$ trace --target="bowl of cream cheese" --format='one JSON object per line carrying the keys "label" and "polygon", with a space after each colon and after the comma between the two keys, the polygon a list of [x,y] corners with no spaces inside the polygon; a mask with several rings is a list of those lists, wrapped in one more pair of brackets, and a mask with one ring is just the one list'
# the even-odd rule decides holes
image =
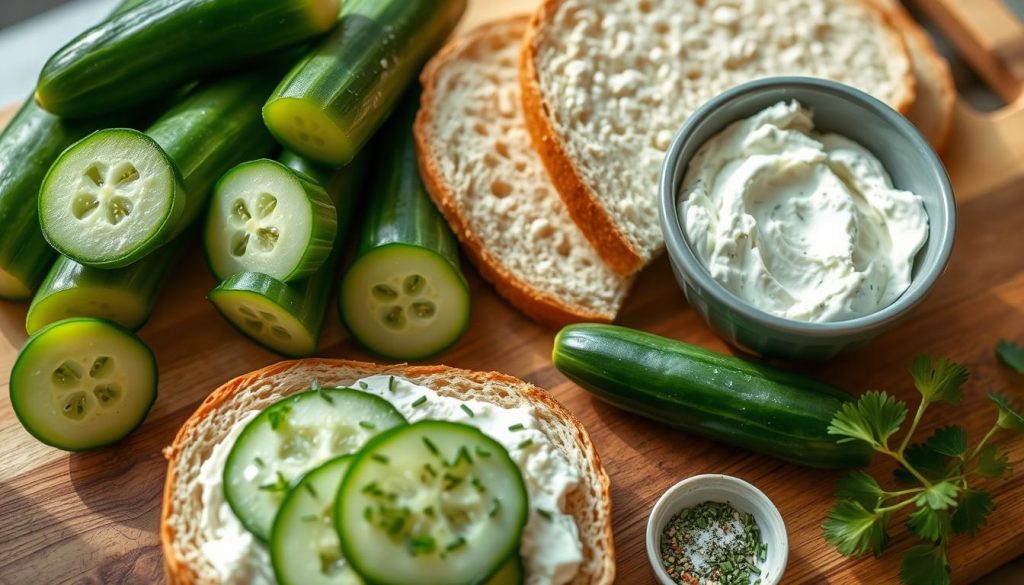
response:
{"label": "bowl of cream cheese", "polygon": [[955,201],[943,164],[919,132],[902,115],[858,89],[824,79],[777,76],[740,85],[710,100],[686,121],[666,155],[660,183],[661,222],[673,270],[689,302],[719,335],[735,346],[756,355],[821,361],[858,346],[896,325],[921,303],[947,265],[955,234]]}

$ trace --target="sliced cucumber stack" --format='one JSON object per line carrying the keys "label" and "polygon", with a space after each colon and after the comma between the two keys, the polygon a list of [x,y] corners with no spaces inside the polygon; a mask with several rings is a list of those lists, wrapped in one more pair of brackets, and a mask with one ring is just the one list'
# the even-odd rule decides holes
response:
{"label": "sliced cucumber stack", "polygon": [[220,179],[215,187],[205,231],[205,250],[212,270],[219,279],[224,280],[239,272],[259,272],[284,282],[305,278],[319,270],[333,249],[337,230],[337,212],[324,187],[306,175],[298,173],[279,162],[264,159],[243,163],[233,168]]}
{"label": "sliced cucumber stack", "polygon": [[341,166],[352,160],[387,117],[429,57],[439,49],[458,22],[466,8],[467,0],[344,0],[340,20],[331,34],[284,78],[264,107],[263,113],[268,129],[284,144],[302,154],[326,164]]}
{"label": "sliced cucumber stack", "polygon": [[365,158],[361,157],[341,171],[329,173],[308,164],[300,157],[288,154],[280,159],[291,167],[307,171],[328,186],[328,195],[337,203],[338,221],[334,249],[318,270],[306,279],[295,282],[285,283],[271,276],[256,272],[244,272],[233,275],[209,293],[209,299],[227,320],[248,337],[272,351],[291,357],[312,355],[315,351],[338,265],[338,259],[346,238],[365,169]]}
{"label": "sliced cucumber stack", "polygon": [[10,400],[18,419],[28,432],[45,444],[68,451],[88,450],[112,444],[124,438],[142,423],[157,397],[157,367],[151,350],[133,334],[108,321],[88,318],[77,318],[57,322],[41,330],[27,341],[15,362],[10,379]]}
{"label": "sliced cucumber stack", "polygon": [[273,521],[284,497],[296,481],[306,473],[332,458],[353,453],[378,433],[406,423],[405,418],[386,400],[357,390],[346,388],[319,388],[288,397],[267,408],[247,424],[233,446],[225,464],[224,477],[225,496],[231,508],[246,529],[265,542],[270,538]]}
{"label": "sliced cucumber stack", "polygon": [[272,86],[273,75],[263,73],[241,75],[207,84],[188,96],[144,133],[127,129],[108,129],[91,134],[62,153],[44,179],[39,195],[39,221],[47,241],[64,255],[80,263],[99,268],[119,268],[132,264],[165,244],[186,229],[204,209],[212,184],[228,169],[242,161],[267,154],[274,144],[260,121],[259,107]]}
{"label": "sliced cucumber stack", "polygon": [[404,360],[422,359],[445,349],[457,341],[468,325],[470,306],[469,288],[459,266],[457,244],[445,221],[427,195],[419,173],[412,130],[418,101],[418,92],[413,92],[386,128],[376,150],[381,166],[371,190],[357,258],[343,279],[339,301],[339,312],[347,328],[356,339],[372,351],[388,358]]}
{"label": "sliced cucumber stack", "polygon": [[335,500],[342,481],[352,460],[352,456],[343,456],[331,460],[309,472],[292,488],[284,499],[274,521],[269,549],[276,578],[280,585],[363,585],[363,581],[342,556],[340,544],[334,522]]}
{"label": "sliced cucumber stack", "polygon": [[151,314],[161,288],[189,241],[186,233],[136,263],[123,268],[106,270],[85,266],[63,256],[59,257],[34,297],[26,317],[26,330],[30,335],[53,322],[73,317],[93,317],[107,319],[131,330],[137,330],[143,326]]}
{"label": "sliced cucumber stack", "polygon": [[364,579],[382,585],[403,585],[414,582],[447,585],[485,582],[515,556],[527,518],[528,497],[520,470],[502,446],[475,427],[452,422],[424,421],[396,428],[371,440],[351,464],[339,490],[336,518],[344,556]]}

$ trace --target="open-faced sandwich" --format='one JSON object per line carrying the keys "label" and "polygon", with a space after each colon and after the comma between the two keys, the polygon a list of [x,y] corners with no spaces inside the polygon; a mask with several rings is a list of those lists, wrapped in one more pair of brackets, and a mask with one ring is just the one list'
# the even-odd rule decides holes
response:
{"label": "open-faced sandwich", "polygon": [[385,366],[338,360],[302,360],[278,364],[232,380],[214,392],[184,425],[165,453],[169,462],[163,505],[161,535],[168,581],[172,584],[469,584],[611,584],[615,571],[608,478],[584,428],[574,416],[540,389],[510,376],[434,366]]}

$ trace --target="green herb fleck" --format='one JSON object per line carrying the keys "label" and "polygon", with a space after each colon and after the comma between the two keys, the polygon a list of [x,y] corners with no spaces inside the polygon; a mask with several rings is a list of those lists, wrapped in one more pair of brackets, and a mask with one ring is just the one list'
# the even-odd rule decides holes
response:
{"label": "green herb fleck", "polygon": [[481,458],[488,458],[492,456],[491,452],[485,450],[478,446],[477,446],[475,450],[476,455]]}
{"label": "green herb fleck", "polygon": [[475,415],[473,411],[465,404],[460,404],[460,406],[461,410],[467,414],[467,416],[472,417],[470,418],[475,417]]}
{"label": "green herb fleck", "polygon": [[393,376],[389,376],[388,387],[389,392],[394,392],[395,390],[396,378]]}
{"label": "green herb fleck", "polygon": [[[760,536],[760,528],[751,514],[739,512],[728,503],[716,502],[704,502],[693,507],[681,510],[671,517],[662,531],[659,547],[662,565],[673,581],[681,585],[692,585],[710,583],[720,583],[724,585],[749,585],[753,577],[759,583],[760,570],[757,566],[766,547]],[[550,521],[554,518],[551,513],[537,509],[538,513]]]}
{"label": "green herb fleck", "polygon": [[496,498],[492,498],[492,505],[488,515],[490,518],[494,518],[499,514],[501,506],[501,502]]}
{"label": "green herb fleck", "polygon": [[553,522],[553,515],[551,511],[537,507],[536,511],[538,515],[539,515],[548,522]]}
{"label": "green herb fleck", "polygon": [[364,390],[368,389],[368,383],[364,381],[360,381],[359,380],[358,385],[360,389]]}
{"label": "green herb fleck", "polygon": [[460,536],[454,540],[447,545],[446,544],[445,550],[449,552],[457,550],[465,546],[467,541],[464,537]]}
{"label": "green herb fleck", "polygon": [[386,464],[390,462],[390,459],[386,456],[382,454],[378,453],[373,453],[369,456],[375,461]]}
{"label": "green herb fleck", "polygon": [[533,444],[533,440],[531,439],[526,439],[518,444],[517,447],[519,449],[526,449],[532,446]]}
{"label": "green herb fleck", "polygon": [[265,484],[258,487],[259,490],[275,493],[282,493],[288,491],[290,484],[289,482],[279,470],[276,474],[276,478],[273,483]]}
{"label": "green herb fleck", "polygon": [[359,426],[366,429],[371,430],[373,430],[377,428],[375,424],[371,422],[367,421],[359,421]]}
{"label": "green herb fleck", "polygon": [[315,488],[311,482],[304,482],[303,485],[304,489],[314,498],[319,499],[319,495]]}
{"label": "green herb fleck", "polygon": [[435,455],[439,455],[439,450],[437,447],[428,437],[424,436],[423,441],[425,445],[430,452]]}
{"label": "green herb fleck", "polygon": [[413,408],[417,408],[427,402],[427,397],[428,396],[424,395],[412,402],[411,407]]}
{"label": "green herb fleck", "polygon": [[508,427],[508,430],[512,432],[516,432],[520,431],[525,430],[526,426],[520,423],[518,423]]}

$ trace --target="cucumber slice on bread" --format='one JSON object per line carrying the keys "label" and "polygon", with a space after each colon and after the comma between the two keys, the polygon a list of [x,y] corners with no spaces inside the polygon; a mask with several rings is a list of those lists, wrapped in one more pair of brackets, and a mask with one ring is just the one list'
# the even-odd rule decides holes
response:
{"label": "cucumber slice on bread", "polygon": [[10,398],[14,412],[25,429],[43,443],[67,451],[82,451],[117,443],[142,423],[156,399],[157,385],[157,369],[152,351],[133,334],[110,322],[91,318],[76,318],[57,322],[44,328],[27,341],[15,362],[10,379]]}
{"label": "cucumber slice on bread", "polygon": [[284,497],[302,475],[333,457],[354,453],[375,435],[393,427],[405,424],[406,420],[390,403],[378,397],[351,388],[318,388],[283,399],[264,410],[247,424],[230,451],[224,470],[225,497],[232,510],[246,528],[262,541],[268,541],[275,516]]}
{"label": "cucumber slice on bread", "polygon": [[352,462],[338,493],[336,518],[344,556],[359,573],[373,583],[392,585],[426,582],[436,585],[453,585],[485,581],[500,570],[516,553],[528,514],[528,496],[520,470],[502,445],[473,426],[443,421],[424,421],[392,429],[371,440]]}

